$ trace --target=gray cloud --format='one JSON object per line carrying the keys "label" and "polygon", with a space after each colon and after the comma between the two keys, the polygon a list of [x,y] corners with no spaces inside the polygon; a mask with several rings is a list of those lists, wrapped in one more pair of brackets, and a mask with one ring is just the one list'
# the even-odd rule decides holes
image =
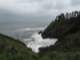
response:
{"label": "gray cloud", "polygon": [[80,0],[72,0],[72,4],[71,2],[72,6],[76,6],[79,5],[80,7]]}
{"label": "gray cloud", "polygon": [[47,18],[47,21],[49,17],[52,18],[52,17],[57,15],[58,14],[63,13],[61,12],[65,12],[68,11],[66,12],[77,10],[79,10],[80,2],[79,0],[65,0],[67,1],[63,0],[0,0],[0,9],[2,9],[10,11],[10,13],[13,12],[15,14],[19,15],[23,15],[24,16],[25,15],[28,19],[29,15],[31,19],[31,17],[36,20],[39,18],[44,18],[41,20],[46,20]]}
{"label": "gray cloud", "polygon": [[[40,22],[45,23],[43,22],[49,22],[50,19],[51,21],[53,17],[48,15],[47,16],[43,15],[45,16],[38,16],[30,14],[22,15],[16,14],[9,11],[8,10],[0,9],[0,24],[5,24],[10,22],[11,23],[16,23],[20,22],[25,23],[23,22],[30,23],[34,22],[32,23],[36,22]],[[46,20],[47,21],[45,21],[45,20]]]}
{"label": "gray cloud", "polygon": [[[53,13],[51,14],[55,13],[54,12],[59,10],[59,11],[65,8],[65,6],[68,7],[70,2],[70,0],[66,0],[66,2],[63,0],[7,0],[9,1],[4,0],[2,1],[0,1],[1,3],[0,7],[1,5],[2,7],[16,12],[16,13],[20,12],[18,13],[29,14],[35,14],[42,15],[40,14],[45,15],[48,13],[49,14]],[[7,4],[4,4],[5,3]]]}

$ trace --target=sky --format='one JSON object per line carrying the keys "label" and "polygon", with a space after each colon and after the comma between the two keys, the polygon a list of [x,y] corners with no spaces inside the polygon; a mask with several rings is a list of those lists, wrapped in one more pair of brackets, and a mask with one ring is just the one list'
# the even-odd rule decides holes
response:
{"label": "sky", "polygon": [[0,0],[0,10],[2,13],[2,10],[4,10],[3,13],[5,11],[9,13],[17,14],[18,15],[22,15],[26,17],[31,17],[29,18],[34,17],[36,18],[34,19],[38,19],[38,16],[40,18],[44,18],[44,21],[46,17],[46,19],[51,18],[52,18],[57,15],[64,12],[69,12],[77,10],[80,10],[79,6],[80,8],[80,0]]}

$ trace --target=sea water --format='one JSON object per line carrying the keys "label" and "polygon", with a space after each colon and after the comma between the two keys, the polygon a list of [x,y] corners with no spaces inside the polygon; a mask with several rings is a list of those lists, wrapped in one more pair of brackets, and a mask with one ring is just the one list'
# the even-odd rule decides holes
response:
{"label": "sea water", "polygon": [[43,22],[38,21],[40,22],[36,21],[32,21],[34,22],[28,21],[3,21],[5,22],[0,22],[0,33],[13,37],[20,40],[26,44],[26,47],[31,48],[33,52],[38,53],[39,52],[39,48],[44,47],[48,47],[55,44],[57,41],[57,39],[48,39],[50,38],[44,39],[42,38],[41,34],[38,34],[39,31],[43,31],[48,25],[50,22],[47,21]]}

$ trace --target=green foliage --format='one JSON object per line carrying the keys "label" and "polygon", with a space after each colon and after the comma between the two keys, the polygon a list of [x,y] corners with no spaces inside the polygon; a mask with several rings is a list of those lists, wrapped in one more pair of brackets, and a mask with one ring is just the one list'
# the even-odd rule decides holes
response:
{"label": "green foliage", "polygon": [[0,34],[0,60],[30,60],[34,59],[32,60],[36,59],[32,57],[37,55],[34,55],[34,54],[30,49],[26,48],[26,45],[18,40],[14,39],[10,37],[10,38],[7,36]]}
{"label": "green foliage", "polygon": [[[75,52],[80,51],[80,12],[76,11],[75,12],[64,14],[66,15],[62,14],[59,14],[61,15],[57,16],[55,20],[51,22],[49,26],[46,28],[42,34],[43,38],[58,38],[58,42],[53,46],[48,48],[48,51],[47,48],[43,48],[49,52],[50,51],[58,51],[71,52]],[[70,58],[68,59],[72,59],[72,60],[74,59]]]}

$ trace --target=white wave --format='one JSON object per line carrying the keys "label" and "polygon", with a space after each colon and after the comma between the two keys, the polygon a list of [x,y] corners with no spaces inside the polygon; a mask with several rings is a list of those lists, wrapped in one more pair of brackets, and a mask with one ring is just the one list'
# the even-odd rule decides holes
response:
{"label": "white wave", "polygon": [[38,31],[43,30],[47,27],[36,27],[32,28],[31,26],[31,28],[29,27],[25,28],[24,28],[16,30],[17,31]]}
{"label": "white wave", "polygon": [[30,39],[24,39],[24,42],[28,48],[31,48],[33,52],[38,53],[39,52],[39,48],[44,47],[48,47],[52,45],[56,45],[54,44],[59,40],[57,39],[48,39],[50,38],[44,39],[42,38],[41,34],[36,33],[32,35]]}

